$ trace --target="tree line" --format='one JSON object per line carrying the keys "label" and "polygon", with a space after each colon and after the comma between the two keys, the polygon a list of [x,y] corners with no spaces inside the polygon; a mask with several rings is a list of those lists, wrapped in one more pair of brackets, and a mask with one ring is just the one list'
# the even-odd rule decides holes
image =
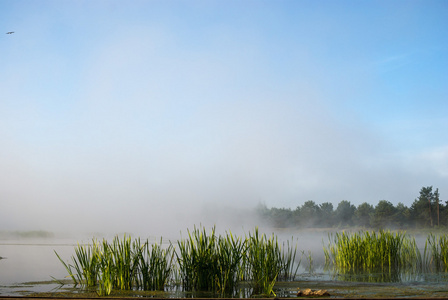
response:
{"label": "tree line", "polygon": [[383,228],[387,227],[404,229],[411,228],[421,228],[444,227],[448,226],[448,201],[441,202],[438,188],[434,190],[432,186],[421,188],[419,197],[417,197],[409,208],[402,203],[398,203],[396,206],[386,200],[379,201],[375,206],[365,202],[356,207],[350,201],[342,200],[335,209],[333,204],[329,202],[318,204],[311,200],[307,201],[301,206],[296,207],[296,209],[286,208],[268,208],[265,204],[260,204],[257,208],[257,214],[264,219],[269,221],[273,226],[280,228],[296,227],[305,228],[314,228],[345,227],[356,226],[368,228]]}

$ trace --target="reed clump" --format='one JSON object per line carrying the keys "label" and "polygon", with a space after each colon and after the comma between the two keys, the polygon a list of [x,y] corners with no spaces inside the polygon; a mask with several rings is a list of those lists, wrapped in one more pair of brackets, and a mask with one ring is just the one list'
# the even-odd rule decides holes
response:
{"label": "reed clump", "polygon": [[241,282],[248,282],[252,289],[252,294],[275,295],[273,289],[276,280],[293,280],[296,275],[300,262],[296,260],[297,248],[288,243],[281,247],[275,234],[268,238],[265,234],[260,234],[258,228],[244,238],[235,236],[230,232],[223,235],[217,235],[214,226],[209,233],[203,228],[196,228],[188,233],[188,238],[177,241],[177,250],[172,243],[164,248],[159,245],[137,239],[132,242],[131,238],[126,236],[122,239],[115,237],[111,244],[105,240],[101,243],[95,240],[89,245],[78,245],[70,263],[65,262],[56,254],[65,267],[74,283],[83,287],[96,289],[98,295],[103,296],[111,294],[114,289],[121,290],[139,289],[144,290],[164,290],[170,282],[180,284],[184,291],[210,291],[221,296],[228,295],[234,296]]}
{"label": "reed clump", "polygon": [[273,235],[269,238],[264,234],[260,234],[257,227],[253,233],[249,233],[245,238],[236,237],[230,232],[224,236],[216,235],[214,226],[208,235],[205,229],[195,228],[192,232],[188,231],[188,239],[178,240],[178,249],[176,253],[183,289],[191,291],[212,291],[222,294],[233,294],[241,281],[249,282],[253,290],[253,294],[261,294],[268,295],[273,294],[273,286],[277,280],[288,280],[294,278],[300,263],[295,262],[297,249],[290,246],[289,241],[284,250],[279,244],[277,238]]}
{"label": "reed clump", "polygon": [[377,232],[362,231],[357,233],[349,233],[343,232],[333,235],[329,235],[329,244],[324,250],[326,265],[333,265],[339,272],[343,273],[361,271],[376,272],[387,272],[414,269],[416,271],[421,269],[422,265],[422,259],[414,238],[412,238],[402,232],[381,231]]}
{"label": "reed clump", "polygon": [[168,285],[173,269],[174,252],[173,245],[169,244],[166,248],[162,248],[162,238],[159,245],[157,243],[150,245],[147,240],[142,245],[140,239],[135,241],[135,255],[137,258],[137,272],[135,276],[136,283],[136,287],[145,290],[163,290]]}
{"label": "reed clump", "polygon": [[176,254],[183,289],[190,291],[209,291],[218,292],[222,294],[232,292],[236,289],[241,271],[242,258],[245,252],[245,242],[239,237],[235,237],[230,232],[225,236],[216,235],[214,226],[209,235],[204,228],[202,230],[195,228],[192,232],[188,231],[188,239],[178,241],[178,250]]}
{"label": "reed clump", "polygon": [[281,253],[279,250],[277,239],[273,236],[268,239],[265,234],[259,235],[257,228],[253,234],[249,234],[247,241],[247,258],[245,266],[246,268],[246,277],[251,278],[254,291],[254,293],[270,295],[273,291],[273,287],[282,268],[281,261]]}
{"label": "reed clump", "polygon": [[431,233],[427,238],[425,245],[425,258],[426,264],[428,269],[433,269],[438,272],[448,272],[448,234],[440,235],[435,235]]}
{"label": "reed clump", "polygon": [[130,290],[134,288],[146,290],[158,290],[163,289],[166,284],[171,273],[171,265],[173,254],[173,250],[171,246],[163,250],[159,244],[150,244],[148,240],[142,243],[139,239],[132,242],[130,237],[125,237],[122,239],[115,237],[111,243],[104,239],[102,244],[93,238],[92,244],[86,245],[78,245],[75,249],[75,255],[72,256],[71,263],[64,262],[60,256],[55,252],[57,256],[66,269],[75,286],[79,285],[89,289],[95,289],[98,295],[103,296],[110,295],[113,289],[124,290]]}

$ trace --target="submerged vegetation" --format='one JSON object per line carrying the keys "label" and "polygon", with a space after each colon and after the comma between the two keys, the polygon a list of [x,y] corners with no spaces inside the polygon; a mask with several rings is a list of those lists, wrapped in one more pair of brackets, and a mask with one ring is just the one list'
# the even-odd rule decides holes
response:
{"label": "submerged vegetation", "polygon": [[128,290],[135,289],[147,291],[164,290],[169,284],[180,286],[187,291],[208,291],[220,295],[232,295],[236,293],[240,283],[244,282],[249,284],[253,294],[269,295],[274,294],[273,287],[277,280],[287,281],[295,278],[300,262],[296,259],[297,248],[292,246],[289,242],[281,246],[275,236],[268,237],[255,229],[254,233],[250,233],[244,238],[235,236],[230,232],[223,236],[217,235],[214,227],[209,234],[203,229],[195,228],[192,232],[188,231],[188,238],[179,240],[176,249],[172,243],[165,247],[161,244],[150,244],[148,240],[143,242],[139,239],[132,241],[130,237],[125,236],[122,240],[116,236],[110,244],[106,239],[101,243],[94,239],[90,245],[77,245],[71,263],[66,263],[56,252],[57,256],[66,269],[74,284],[87,289],[95,289],[98,295],[102,296],[109,295],[114,290]]}

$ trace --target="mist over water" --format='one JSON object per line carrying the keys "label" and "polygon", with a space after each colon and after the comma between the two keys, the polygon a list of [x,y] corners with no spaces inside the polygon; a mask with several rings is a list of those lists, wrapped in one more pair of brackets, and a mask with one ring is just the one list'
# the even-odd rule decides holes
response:
{"label": "mist over water", "polygon": [[[119,234],[126,232],[141,236],[178,237],[179,233],[200,225],[225,230],[241,231],[271,226],[250,212],[260,201],[270,207],[294,208],[308,201],[338,203],[345,199],[356,205],[387,200],[395,204],[401,202],[409,206],[416,197],[421,186],[437,186],[442,194],[448,190],[445,84],[432,79],[445,78],[446,70],[435,74],[444,47],[415,51],[410,50],[445,42],[436,34],[447,20],[439,9],[414,2],[411,16],[405,13],[408,26],[402,26],[403,8],[401,3],[391,4],[394,9],[373,9],[370,3],[363,3],[359,8],[343,10],[328,6],[318,8],[307,2],[286,2],[284,7],[273,3],[197,2],[172,7],[163,2],[139,2],[133,5],[116,2],[47,2],[41,6],[16,1],[0,4],[0,24],[16,32],[12,35],[3,35],[0,45],[4,50],[0,74],[0,230],[43,230],[70,235]],[[391,48],[384,41],[401,41]],[[360,19],[366,11],[373,14]]]}
{"label": "mist over water", "polygon": [[[0,294],[4,294],[3,285],[62,278],[68,275],[53,250],[69,261],[77,244],[127,235],[152,242],[175,243],[195,228],[204,228],[208,234],[214,226],[218,235],[228,232],[243,238],[256,228],[269,237],[274,233],[281,245],[288,242],[297,249],[303,273],[312,261],[317,268],[324,262],[323,247],[329,243],[328,234],[341,228],[304,229],[300,228],[276,228],[256,211],[257,206],[294,209],[309,201],[337,204],[345,200],[356,206],[385,200],[410,207],[422,186],[439,187],[442,202],[448,193],[447,42],[446,4],[436,0],[404,2],[359,2],[355,7],[351,1],[321,4],[315,1],[118,1],[0,1],[0,28],[13,34],[0,34],[0,240],[0,277]],[[421,251],[426,237],[417,236]]]}

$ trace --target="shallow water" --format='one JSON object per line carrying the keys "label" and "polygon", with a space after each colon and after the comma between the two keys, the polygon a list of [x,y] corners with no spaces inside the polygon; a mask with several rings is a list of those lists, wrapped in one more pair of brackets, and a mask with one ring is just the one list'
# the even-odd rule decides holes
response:
{"label": "shallow water", "polygon": [[0,255],[5,258],[0,261],[0,284],[3,285],[15,284],[24,282],[35,281],[51,280],[51,276],[58,278],[64,278],[66,272],[62,264],[58,261],[54,251],[56,251],[61,255],[68,258],[73,254],[74,244],[72,241],[24,240],[9,240],[0,242]]}
{"label": "shallow water", "polygon": [[[308,236],[303,235],[293,239],[298,243],[298,251],[303,252],[299,273],[294,282],[278,282],[276,286],[277,296],[284,297],[295,296],[297,288],[328,289],[331,295],[337,297],[366,296],[379,296],[410,297],[414,296],[425,297],[448,297],[448,273],[404,274],[367,274],[347,275],[323,270],[322,265],[323,261],[322,236],[316,239],[316,235],[312,235],[314,242],[308,242]],[[75,246],[79,243],[89,243],[92,239],[43,238],[7,239],[0,240],[0,256],[5,258],[0,260],[0,296],[32,295],[36,293],[48,293],[55,295],[65,293],[82,292],[74,288],[68,279],[63,286],[52,279],[63,280],[67,277],[67,272],[54,253],[55,250],[67,263],[73,254]],[[163,292],[146,292],[138,291],[128,292],[127,296],[191,297],[207,297],[214,296],[206,293],[193,295],[173,288]],[[237,297],[250,295],[250,290],[243,286]],[[291,236],[285,236],[284,240],[291,240]],[[308,252],[311,251],[311,258]]]}

